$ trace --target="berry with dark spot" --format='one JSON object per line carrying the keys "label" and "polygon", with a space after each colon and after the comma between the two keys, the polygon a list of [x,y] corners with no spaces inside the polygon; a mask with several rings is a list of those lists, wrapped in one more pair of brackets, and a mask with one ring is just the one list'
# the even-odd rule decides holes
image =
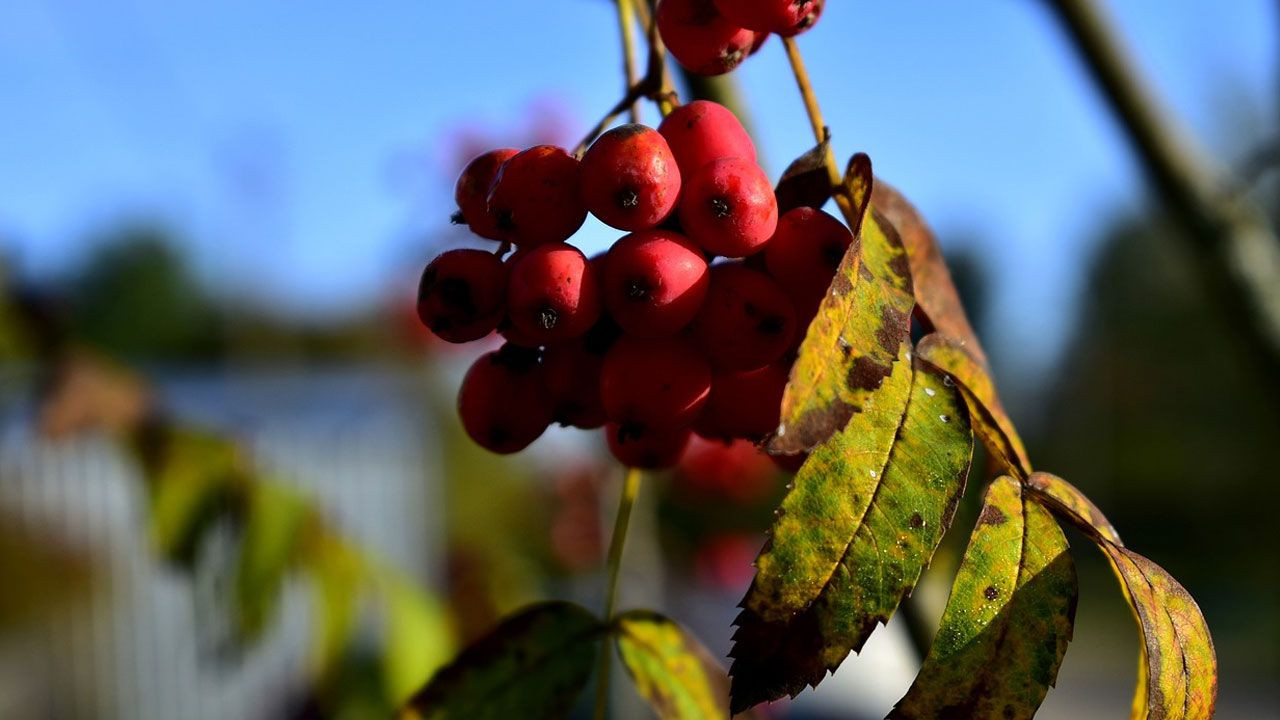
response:
{"label": "berry with dark spot", "polygon": [[452,343],[464,343],[482,338],[494,331],[503,317],[507,283],[506,270],[500,259],[488,252],[472,249],[457,249],[443,253],[426,266],[420,281],[417,302],[418,315],[423,324],[440,338]]}
{"label": "berry with dark spot", "polygon": [[758,442],[776,430],[779,420],[781,402],[789,373],[789,366],[780,361],[756,370],[743,372],[718,372],[713,375],[710,396],[702,414],[693,429],[703,438],[725,440],[744,439]]}
{"label": "berry with dark spot", "polygon": [[665,429],[652,431],[639,431],[616,424],[609,424],[605,429],[608,447],[613,456],[626,467],[653,470],[670,468],[678,464],[690,440],[691,432],[686,428]]}
{"label": "berry with dark spot", "polygon": [[708,294],[703,306],[691,326],[693,337],[714,368],[723,371],[746,371],[762,368],[780,359],[789,348],[796,330],[796,317],[793,303],[777,282],[765,274],[735,262],[712,267]]}
{"label": "berry with dark spot", "polygon": [[587,429],[597,428],[605,424],[606,418],[600,396],[600,378],[603,361],[603,353],[591,351],[585,339],[546,347],[543,355],[543,364],[547,387],[550,391],[554,407],[554,420],[564,425]]}
{"label": "berry with dark spot", "polygon": [[696,420],[710,392],[711,370],[703,356],[687,342],[678,338],[651,340],[625,336],[616,342],[605,357],[601,375],[601,397],[606,413],[610,420],[639,432],[656,431],[688,426]]}
{"label": "berry with dark spot", "polygon": [[794,36],[804,32],[813,26],[820,16],[825,4],[825,0],[714,0],[714,4],[724,17],[735,24],[759,32],[773,33],[786,37]]}
{"label": "berry with dark spot", "polygon": [[543,345],[581,337],[597,322],[601,307],[597,278],[591,265],[581,251],[567,244],[557,242],[538,246],[518,256],[511,265],[507,294],[509,320],[521,339]]}
{"label": "berry with dark spot", "polygon": [[637,124],[626,124],[606,132],[591,145],[581,161],[582,199],[587,209],[604,223],[627,232],[655,228],[672,214],[677,204],[681,187],[681,175],[667,142],[656,130]]}
{"label": "berry with dark spot", "polygon": [[459,390],[458,410],[464,429],[475,443],[495,453],[508,454],[522,450],[539,437],[553,421],[553,407],[551,395],[547,388],[537,352],[507,344],[498,350],[481,356],[466,373]]}
{"label": "berry with dark spot", "polygon": [[714,160],[725,157],[736,157],[754,163],[757,159],[755,147],[748,133],[734,114],[727,108],[717,103],[704,100],[698,100],[677,107],[659,125],[658,131],[665,138],[686,181],[697,170]]}
{"label": "berry with dark spot", "polygon": [[668,231],[654,230],[634,233],[617,241],[609,251],[602,281],[604,301],[609,313],[627,333],[640,337],[655,338],[674,334],[686,326],[696,315],[706,295],[708,284],[708,266],[701,250],[685,237]]}
{"label": "berry with dark spot", "polygon": [[810,207],[800,207],[787,212],[779,219],[777,230],[764,251],[766,270],[792,298],[796,305],[798,318],[804,326],[814,317],[843,258],[853,240],[850,230],[832,215]]}
{"label": "berry with dark spot", "polygon": [[475,234],[488,239],[500,240],[504,235],[486,209],[489,191],[502,164],[520,151],[513,149],[496,149],[483,154],[473,159],[464,169],[458,179],[455,188],[455,199],[463,220]]}
{"label": "berry with dark spot", "polygon": [[487,209],[491,220],[499,230],[500,238],[523,248],[567,240],[582,226],[587,213],[581,199],[581,170],[579,162],[562,148],[549,145],[540,145],[516,154],[502,164],[489,191]]}
{"label": "berry with dark spot", "polygon": [[712,0],[660,0],[656,13],[657,25],[663,41],[681,66],[698,75],[719,75],[733,70],[748,56],[755,39],[755,33],[732,23],[721,14]]}
{"label": "berry with dark spot", "polygon": [[740,158],[720,158],[705,165],[688,178],[679,210],[681,223],[688,236],[709,252],[726,257],[744,257],[762,249],[774,233],[778,220],[778,207],[772,186],[762,169],[753,162]]}

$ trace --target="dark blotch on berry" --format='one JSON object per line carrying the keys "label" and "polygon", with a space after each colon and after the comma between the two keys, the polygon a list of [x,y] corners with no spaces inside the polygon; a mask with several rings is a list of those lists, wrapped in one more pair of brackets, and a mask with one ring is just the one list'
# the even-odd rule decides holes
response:
{"label": "dark blotch on berry", "polygon": [[550,331],[557,326],[559,318],[559,314],[554,308],[546,307],[541,310],[538,315],[538,319],[539,325],[542,329]]}
{"label": "dark blotch on berry", "polygon": [[717,197],[711,199],[710,204],[714,215],[718,218],[723,219],[729,216],[732,210],[730,203],[723,198]]}

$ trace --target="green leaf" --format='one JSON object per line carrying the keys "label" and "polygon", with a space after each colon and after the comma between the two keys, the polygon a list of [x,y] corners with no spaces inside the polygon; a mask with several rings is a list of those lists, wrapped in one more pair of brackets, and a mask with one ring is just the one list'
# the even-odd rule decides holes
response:
{"label": "green leaf", "polygon": [[951,521],[967,475],[972,451],[972,433],[960,393],[935,369],[917,361],[913,369],[904,345],[889,377],[845,429],[813,451],[784,500],[770,540],[758,558],[756,579],[743,602],[732,649],[732,705],[735,712],[757,703],[799,693],[807,685],[816,685],[850,653],[859,650],[878,622],[886,622],[917,581]]}
{"label": "green leaf", "polygon": [[638,610],[626,613],[615,620],[617,647],[623,663],[641,695],[646,699],[661,720],[721,720],[729,716],[728,679],[724,669],[693,636],[676,623],[652,611]]}
{"label": "green leaf", "polygon": [[239,453],[234,443],[215,435],[189,430],[170,428],[163,439],[154,462],[145,464],[150,474],[148,484],[151,500],[148,532],[152,545],[169,561],[185,567],[191,567],[203,534],[217,517],[220,509],[229,509],[238,473]]}
{"label": "green leaf", "polygon": [[1114,527],[1097,506],[1075,487],[1060,477],[1045,472],[1037,472],[1030,475],[1025,484],[1046,506],[1071,520],[1073,524],[1092,535],[1096,534],[1116,545],[1123,546],[1120,536]]}
{"label": "green leaf", "polygon": [[599,622],[588,610],[569,603],[550,602],[531,606],[506,620],[435,675],[429,684],[412,698],[402,718],[426,720],[506,720],[513,717],[534,720],[564,718],[591,674],[597,640],[603,630]]}
{"label": "green leaf", "polygon": [[310,575],[313,601],[312,615],[315,628],[315,637],[312,647],[312,663],[318,673],[326,674],[336,668],[346,649],[355,625],[361,587],[364,577],[362,558],[355,550],[340,540],[327,534],[323,534],[305,547],[306,555],[303,561]]}
{"label": "green leaf", "polygon": [[777,455],[807,452],[844,427],[889,376],[902,344],[908,339],[913,298],[906,253],[892,227],[877,219],[874,213],[863,221],[870,196],[872,180],[870,164],[865,155],[855,156],[846,179],[846,189],[860,205],[852,223],[855,240],[847,251],[814,320],[809,326],[784,394],[779,428],[768,449]]}
{"label": "green leaf", "polygon": [[926,361],[950,375],[960,386],[974,422],[975,431],[1002,471],[1020,478],[1026,478],[1031,472],[1031,466],[1024,446],[1013,424],[1000,402],[989,372],[962,341],[933,332],[918,343],[917,354]]}
{"label": "green leaf", "polygon": [[405,702],[451,659],[456,643],[455,632],[445,607],[434,597],[422,591],[405,578],[395,575],[386,578],[383,586],[387,617],[383,666],[388,695],[397,706]]}
{"label": "green leaf", "polygon": [[1032,719],[1055,679],[1072,633],[1078,590],[1075,570],[1065,538],[1051,515],[1023,490],[1018,481],[1005,475],[992,483],[955,580],[935,640],[913,685],[888,717],[894,720],[933,720],[937,718],[999,718],[1013,720]]}
{"label": "green leaf", "polygon": [[871,205],[899,234],[906,250],[910,265],[917,311],[929,332],[935,331],[958,340],[982,367],[987,367],[986,356],[966,313],[934,235],[915,207],[896,189],[877,178],[872,194]]}
{"label": "green leaf", "polygon": [[265,627],[266,621],[277,605],[284,577],[294,568],[301,556],[299,550],[303,547],[304,533],[313,519],[312,507],[295,493],[269,484],[254,484],[249,500],[247,525],[242,539],[236,581],[237,616],[241,633],[248,639],[256,638]]}
{"label": "green leaf", "polygon": [[1168,572],[1150,560],[1123,546],[1113,527],[1091,501],[1066,481],[1045,473],[1037,473],[1028,478],[1028,484],[1049,507],[1075,525],[1099,547],[1108,559],[1134,612],[1143,640],[1139,677],[1131,716],[1136,720],[1196,720],[1213,717],[1218,684],[1216,654],[1206,621],[1194,599]]}

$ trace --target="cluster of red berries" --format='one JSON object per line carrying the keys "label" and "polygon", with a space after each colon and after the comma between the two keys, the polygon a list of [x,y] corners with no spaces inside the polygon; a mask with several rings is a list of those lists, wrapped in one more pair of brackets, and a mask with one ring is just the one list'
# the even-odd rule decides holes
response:
{"label": "cluster of red berries", "polygon": [[756,52],[772,33],[788,38],[804,32],[816,23],[825,5],[825,0],[660,0],[656,14],[658,29],[665,44],[679,63],[692,72],[704,75],[719,75],[733,70],[747,57]]}
{"label": "cluster of red berries", "polygon": [[[781,399],[794,354],[853,236],[842,223],[820,210],[802,206],[780,216],[775,194],[746,131],[729,109],[702,100],[676,108],[656,130],[632,123],[605,132],[579,160],[557,146],[491,151],[471,161],[458,180],[456,198],[463,220],[478,234],[516,247],[505,262],[492,252],[462,248],[442,253],[426,267],[419,288],[417,311],[423,323],[443,340],[462,344],[498,332],[507,342],[474,363],[462,383],[457,404],[465,430],[478,444],[498,453],[517,452],[536,440],[552,422],[583,428],[606,427],[610,451],[628,467],[667,467],[677,462],[692,432],[712,439],[762,439],[777,427]],[[604,253],[590,259],[568,242],[589,213],[626,234]]]}

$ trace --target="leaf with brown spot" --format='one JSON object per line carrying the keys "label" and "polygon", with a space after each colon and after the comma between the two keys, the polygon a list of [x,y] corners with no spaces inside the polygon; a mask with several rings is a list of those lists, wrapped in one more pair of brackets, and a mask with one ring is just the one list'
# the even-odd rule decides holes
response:
{"label": "leaf with brown spot", "polygon": [[1036,494],[1046,506],[1060,515],[1068,518],[1078,528],[1088,533],[1095,533],[1120,547],[1124,544],[1115,528],[1096,505],[1078,489],[1060,477],[1045,472],[1035,472],[1025,481],[1026,486]]}
{"label": "leaf with brown spot", "polygon": [[1072,633],[1078,591],[1076,573],[1065,538],[1052,517],[1014,478],[1003,476],[989,486],[982,511],[958,571],[936,637],[911,688],[890,714],[890,720],[930,720],[952,718],[1003,718],[1009,720],[1031,720],[1053,684]]}
{"label": "leaf with brown spot", "polygon": [[601,626],[590,612],[574,604],[563,602],[548,602],[530,606],[505,620],[488,634],[462,652],[453,662],[436,673],[429,683],[412,698],[400,717],[405,720],[506,720],[510,718],[548,720],[566,717],[591,673]]}
{"label": "leaf with brown spot", "polygon": [[917,354],[927,362],[945,372],[959,384],[974,421],[975,431],[989,452],[1000,465],[1003,472],[1025,479],[1032,471],[1025,448],[1012,422],[1001,404],[989,372],[963,342],[939,333],[933,333],[921,339],[916,348]]}
{"label": "leaf with brown spot", "polygon": [[889,377],[843,430],[815,449],[798,473],[758,561],[756,578],[741,605],[732,652],[732,709],[736,712],[761,702],[799,693],[807,685],[816,685],[850,653],[859,650],[877,624],[886,622],[918,580],[951,521],[968,472],[973,441],[967,413],[957,388],[945,384],[943,374],[930,366],[910,360],[905,342]]}
{"label": "leaf with brown spot", "polygon": [[729,716],[728,679],[726,672],[696,638],[678,624],[653,611],[635,610],[622,615],[615,620],[616,641],[619,654],[640,695],[647,701],[661,720],[721,720]]}
{"label": "leaf with brown spot", "polygon": [[1212,717],[1217,695],[1217,662],[1212,639],[1202,613],[1189,593],[1160,566],[1124,546],[1115,530],[1095,505],[1077,489],[1062,479],[1046,473],[1034,473],[1027,481],[1028,487],[1060,516],[1067,519],[1093,541],[1108,559],[1134,612],[1143,640],[1140,668],[1132,715],[1135,720],[1198,720]]}
{"label": "leaf with brown spot", "polygon": [[928,332],[936,332],[958,339],[982,367],[988,367],[986,355],[969,320],[934,235],[916,208],[897,189],[876,178],[871,200],[872,207],[882,215],[897,231],[906,249],[911,268],[918,313],[922,315]]}
{"label": "leaf with brown spot", "polygon": [[826,164],[829,138],[794,160],[783,173],[775,190],[779,215],[797,207],[807,207],[820,208],[834,195],[830,177]]}
{"label": "leaf with brown spot", "polygon": [[[844,427],[889,376],[900,346],[909,336],[912,300],[911,283],[905,250],[893,229],[871,217],[865,223],[851,222],[856,237],[846,253],[813,322],[809,326],[784,394],[779,427],[768,448],[774,454],[806,453]],[[865,212],[872,182],[869,162],[864,155],[853,158],[845,190],[864,201],[860,212]]]}

